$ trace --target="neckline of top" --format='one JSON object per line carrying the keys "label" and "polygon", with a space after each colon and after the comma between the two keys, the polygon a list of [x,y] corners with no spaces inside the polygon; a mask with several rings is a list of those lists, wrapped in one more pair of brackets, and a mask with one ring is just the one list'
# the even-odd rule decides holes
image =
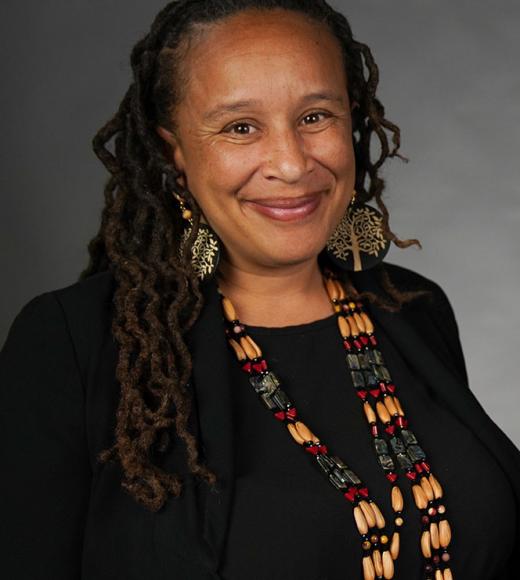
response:
{"label": "neckline of top", "polygon": [[254,326],[246,325],[247,333],[253,335],[264,336],[268,335],[273,336],[281,336],[295,334],[299,334],[317,331],[337,325],[336,324],[336,314],[332,312],[332,314],[324,318],[309,322],[300,324],[277,327]]}

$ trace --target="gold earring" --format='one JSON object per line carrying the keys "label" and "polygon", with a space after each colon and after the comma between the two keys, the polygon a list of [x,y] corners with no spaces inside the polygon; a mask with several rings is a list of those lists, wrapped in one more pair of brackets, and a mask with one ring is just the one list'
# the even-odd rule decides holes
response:
{"label": "gold earring", "polygon": [[[220,243],[219,239],[211,228],[207,224],[199,222],[197,233],[191,249],[191,264],[197,276],[201,281],[205,281],[211,278],[216,272],[220,256]],[[180,245],[181,254],[189,237],[193,226],[192,211],[187,207],[184,199],[179,195],[175,193],[173,194],[179,203],[182,217],[188,223],[183,232]]]}
{"label": "gold earring", "polygon": [[370,269],[380,263],[386,255],[390,246],[390,242],[385,236],[383,226],[383,217],[377,210],[370,206],[356,201],[356,190],[342,219],[327,242],[325,250],[327,255],[333,263],[345,270],[352,271],[358,271]]}

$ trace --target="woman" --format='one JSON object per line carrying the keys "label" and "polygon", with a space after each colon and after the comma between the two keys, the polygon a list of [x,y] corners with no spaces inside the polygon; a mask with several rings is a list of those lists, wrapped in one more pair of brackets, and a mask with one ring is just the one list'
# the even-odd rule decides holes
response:
{"label": "woman", "polygon": [[[390,232],[379,169],[387,157],[399,156],[399,128],[387,120],[376,94],[378,71],[367,46],[354,40],[346,19],[322,1],[185,1],[167,4],[131,55],[134,79],[115,116],[94,139],[94,149],[111,174],[100,231],[90,244],[91,262],[77,283],[33,298],[16,317],[3,350],[1,364],[3,449],[2,570],[5,577],[21,579],[221,579],[460,578],[514,578],[519,554],[518,518],[520,454],[478,404],[468,386],[455,318],[440,286],[410,271],[382,262],[390,240],[402,248],[418,241],[401,241]],[[374,162],[369,153],[373,136],[382,149]],[[374,198],[384,217],[363,204]]]}

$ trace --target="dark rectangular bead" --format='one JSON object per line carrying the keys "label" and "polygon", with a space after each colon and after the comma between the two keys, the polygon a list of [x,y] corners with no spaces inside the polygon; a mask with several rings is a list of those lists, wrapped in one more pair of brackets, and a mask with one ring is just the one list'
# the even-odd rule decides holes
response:
{"label": "dark rectangular bead", "polygon": [[382,468],[386,471],[394,471],[395,469],[394,463],[392,459],[389,455],[378,455],[378,460]]}
{"label": "dark rectangular bead", "polygon": [[418,442],[414,434],[411,430],[402,429],[401,432],[401,436],[404,441],[406,445],[415,444],[419,443]]}
{"label": "dark rectangular bead", "polygon": [[378,455],[384,455],[388,454],[388,448],[387,444],[385,440],[380,438],[374,438],[373,442],[375,450]]}
{"label": "dark rectangular bead", "polygon": [[402,453],[400,453],[396,455],[396,456],[400,466],[403,470],[407,470],[412,468],[413,466],[408,456]]}
{"label": "dark rectangular bead", "polygon": [[391,376],[388,370],[385,366],[381,366],[380,368],[383,375],[385,381],[391,381]]}
{"label": "dark rectangular bead", "polygon": [[376,363],[380,365],[384,365],[384,360],[382,355],[380,351],[376,349],[373,350],[375,351],[373,351]]}
{"label": "dark rectangular bead", "polygon": [[271,396],[273,401],[280,410],[285,410],[291,407],[292,403],[286,393],[282,389],[278,388]]}
{"label": "dark rectangular bead", "polygon": [[249,379],[250,383],[258,394],[272,394],[280,384],[278,378],[270,371],[264,374],[251,376]]}
{"label": "dark rectangular bead", "polygon": [[364,376],[363,378],[363,373],[359,371],[351,371],[352,380],[354,385],[354,387],[364,387],[365,385]]}
{"label": "dark rectangular bead", "polygon": [[348,365],[351,370],[359,370],[360,368],[359,360],[358,359],[358,355],[354,354],[347,354],[347,361]]}
{"label": "dark rectangular bead", "polygon": [[324,473],[328,475],[330,471],[336,467],[335,463],[333,462],[329,456],[322,454],[318,454],[315,456],[317,462],[320,466]]}
{"label": "dark rectangular bead", "polygon": [[427,458],[424,452],[420,446],[418,445],[413,444],[413,445],[408,446],[407,451],[408,455],[413,462],[421,461]]}
{"label": "dark rectangular bead", "polygon": [[406,449],[404,444],[402,440],[398,437],[395,436],[390,439],[390,443],[393,451],[396,454],[401,453],[405,453]]}
{"label": "dark rectangular bead", "polygon": [[379,381],[378,381],[376,377],[372,371],[364,371],[364,376],[366,385],[370,387],[373,387],[377,385]]}

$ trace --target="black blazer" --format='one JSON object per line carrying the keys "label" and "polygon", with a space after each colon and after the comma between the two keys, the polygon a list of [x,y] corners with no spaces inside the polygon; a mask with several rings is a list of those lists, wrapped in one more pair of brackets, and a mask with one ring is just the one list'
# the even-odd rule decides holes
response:
{"label": "black blazer", "polygon": [[[230,361],[215,282],[204,284],[206,303],[201,316],[190,333],[189,343],[195,365],[190,386],[194,396],[194,410],[191,427],[198,437],[208,465],[221,477],[218,488],[211,492],[188,472],[181,443],[173,444],[164,457],[163,467],[185,475],[184,491],[178,499],[171,498],[158,513],[150,513],[120,488],[120,470],[116,464],[96,464],[95,455],[112,443],[119,389],[114,375],[118,349],[111,335],[110,326],[114,280],[110,273],[104,272],[70,286],[36,296],[21,309],[11,327],[0,357],[0,531],[0,577],[12,580],[219,580],[218,572],[234,488],[233,443],[233,420],[228,376]],[[468,387],[466,372],[455,318],[444,292],[434,283],[406,269],[386,264],[390,276],[401,289],[427,288],[432,291],[433,301],[419,299],[395,315],[371,306],[372,315],[381,324],[412,369],[428,383],[435,397],[473,431],[496,459],[511,483],[516,499],[516,519],[520,522],[520,453],[484,411]],[[355,287],[381,293],[377,269],[354,274]],[[518,570],[520,539],[517,535],[516,555],[509,564]]]}

